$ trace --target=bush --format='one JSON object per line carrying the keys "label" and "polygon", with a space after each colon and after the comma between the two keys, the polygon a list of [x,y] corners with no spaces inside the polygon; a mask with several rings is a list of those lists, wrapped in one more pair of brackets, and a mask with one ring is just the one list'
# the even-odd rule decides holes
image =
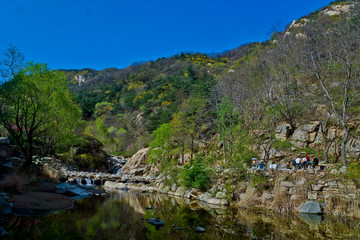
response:
{"label": "bush", "polygon": [[267,181],[266,177],[261,174],[254,174],[252,177],[251,186],[259,190],[261,190],[265,189],[265,184],[266,186]]}
{"label": "bush", "polygon": [[346,175],[349,179],[353,180],[356,185],[359,186],[360,186],[360,163],[355,161],[354,161],[350,163],[349,163],[346,168]]}
{"label": "bush", "polygon": [[192,187],[204,190],[210,185],[211,174],[211,170],[210,169],[206,169],[206,165],[203,160],[203,157],[201,157],[197,156],[194,160],[192,165],[191,163],[184,166],[183,174],[182,179],[182,183],[187,187]]}
{"label": "bush", "polygon": [[21,189],[22,185],[21,180],[18,176],[14,175],[9,175],[4,178],[0,185],[0,189],[4,192],[8,193],[9,194],[16,194],[21,192]]}

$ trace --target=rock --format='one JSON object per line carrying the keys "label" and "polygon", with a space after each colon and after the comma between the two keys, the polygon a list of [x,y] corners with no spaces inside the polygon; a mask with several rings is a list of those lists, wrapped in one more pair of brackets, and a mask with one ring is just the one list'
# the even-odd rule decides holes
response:
{"label": "rock", "polygon": [[68,183],[62,183],[55,188],[57,188],[56,192],[59,193],[67,195],[65,194],[67,193],[71,193],[75,195],[87,197],[89,197],[93,195],[93,193],[88,189],[81,188],[75,185]]}
{"label": "rock", "polygon": [[128,190],[127,186],[123,183],[119,183],[110,181],[106,181],[104,185],[104,187],[115,189],[126,191]]}
{"label": "rock", "polygon": [[195,227],[194,231],[198,233],[203,233],[207,231],[203,228],[201,227]]}
{"label": "rock", "polygon": [[309,142],[312,143],[314,142],[317,136],[317,132],[313,132],[309,134]]}
{"label": "rock", "polygon": [[313,201],[307,201],[303,205],[302,204],[298,210],[299,213],[312,214],[322,214],[323,212],[320,203]]}
{"label": "rock", "polygon": [[306,39],[307,37],[307,35],[302,33],[297,33],[295,36],[296,39]]}
{"label": "rock", "polygon": [[305,131],[299,128],[295,130],[292,136],[292,140],[294,141],[305,142],[309,142],[309,138],[308,131]]}
{"label": "rock", "polygon": [[344,166],[340,168],[339,171],[339,172],[344,173],[346,173],[346,166]]}
{"label": "rock", "polygon": [[174,194],[176,196],[184,196],[184,195],[187,190],[187,188],[183,187],[179,187]]}
{"label": "rock", "polygon": [[171,191],[174,192],[177,190],[177,185],[174,183],[172,186]]}
{"label": "rock", "polygon": [[210,204],[219,205],[228,205],[228,201],[229,200],[225,199],[211,198],[206,201],[206,202]]}
{"label": "rock", "polygon": [[309,214],[299,213],[300,218],[310,226],[316,225],[320,225],[322,220],[322,216],[311,214]]}
{"label": "rock", "polygon": [[148,223],[153,225],[157,227],[161,227],[164,226],[164,221],[159,219],[160,218],[150,218],[149,220],[148,218]]}
{"label": "rock", "polygon": [[201,195],[203,194],[203,191],[199,190],[200,189],[191,188],[190,193],[190,199],[194,199],[199,200]]}
{"label": "rock", "polygon": [[321,191],[324,186],[325,185],[319,184],[312,184],[311,187],[312,190],[315,191]]}
{"label": "rock", "polygon": [[166,186],[160,189],[159,190],[160,193],[168,193],[170,189],[169,186]]}
{"label": "rock", "polygon": [[37,216],[47,214],[52,212],[71,208],[74,206],[73,199],[59,194],[43,192],[26,192],[19,194],[11,196],[15,200],[12,209],[15,215],[20,215]]}
{"label": "rock", "polygon": [[291,182],[287,181],[283,181],[282,183],[281,181],[281,186],[287,187],[290,188],[295,186],[296,185]]}
{"label": "rock", "polygon": [[315,122],[311,122],[307,124],[302,125],[301,129],[302,127],[302,131],[303,130],[310,133],[311,132],[315,132],[317,129],[320,123],[319,121],[313,121]]}
{"label": "rock", "polygon": [[191,189],[189,189],[185,192],[183,197],[189,199],[191,198]]}
{"label": "rock", "polygon": [[354,138],[350,138],[346,145],[346,149],[350,156],[355,157],[356,157],[360,156],[360,141]]}
{"label": "rock", "polygon": [[289,136],[291,132],[291,128],[290,124],[285,123],[281,125],[279,125],[276,129],[276,133],[275,135],[276,139],[283,140],[281,141],[286,140]]}
{"label": "rock", "polygon": [[[307,142],[299,141],[290,141],[296,148],[300,148],[302,149],[307,147]],[[292,150],[294,151],[297,149]]]}
{"label": "rock", "polygon": [[200,196],[199,200],[200,198],[200,201],[208,202],[207,201],[212,198],[212,195],[208,192],[206,192],[201,195]]}
{"label": "rock", "polygon": [[122,169],[122,173],[127,174],[129,174],[130,170],[137,168],[142,164],[145,164],[146,160],[147,160],[149,148],[145,148],[140,150],[131,157],[123,167]]}
{"label": "rock", "polygon": [[318,192],[316,191],[312,191],[314,192],[308,192],[308,199],[311,200],[317,200],[318,196]]}
{"label": "rock", "polygon": [[217,192],[216,197],[216,198],[221,199],[225,199],[226,198],[226,194],[223,192]]}

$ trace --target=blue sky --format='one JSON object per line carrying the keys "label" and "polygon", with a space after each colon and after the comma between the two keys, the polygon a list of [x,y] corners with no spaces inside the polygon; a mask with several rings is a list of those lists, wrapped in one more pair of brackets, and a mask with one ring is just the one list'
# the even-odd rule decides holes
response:
{"label": "blue sky", "polygon": [[140,0],[136,1],[108,0],[0,0],[0,50],[4,51],[10,43],[20,48],[25,54],[27,60],[48,63],[52,69],[68,69],[91,68],[99,70],[112,67],[123,68],[137,61],[146,61],[169,56],[185,51],[212,53],[234,48],[242,44],[257,41],[263,41],[269,39],[269,31],[278,23],[284,25],[330,3],[332,1],[320,0],[303,0],[299,1],[279,0],[260,0],[256,1],[244,0],[181,0],[154,0],[150,1]]}

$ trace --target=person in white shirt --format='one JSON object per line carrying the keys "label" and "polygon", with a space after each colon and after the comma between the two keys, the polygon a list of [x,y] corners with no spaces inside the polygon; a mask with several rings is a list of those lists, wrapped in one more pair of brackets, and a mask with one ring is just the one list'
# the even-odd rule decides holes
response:
{"label": "person in white shirt", "polygon": [[302,168],[301,163],[301,158],[299,154],[295,160],[297,166],[299,166],[299,168]]}

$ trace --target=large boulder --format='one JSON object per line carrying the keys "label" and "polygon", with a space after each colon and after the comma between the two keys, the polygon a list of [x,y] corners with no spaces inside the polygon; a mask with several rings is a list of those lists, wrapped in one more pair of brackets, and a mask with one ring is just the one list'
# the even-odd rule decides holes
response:
{"label": "large boulder", "polygon": [[276,128],[276,133],[275,135],[276,139],[283,140],[281,141],[286,140],[289,136],[291,132],[291,128],[290,124],[285,123],[280,125]]}
{"label": "large boulder", "polygon": [[321,214],[323,213],[322,208],[319,202],[312,201],[308,201],[304,203],[304,204],[299,207],[298,211],[299,213],[312,214]]}
{"label": "large boulder", "polygon": [[112,189],[116,189],[126,191],[128,190],[127,186],[123,183],[114,182],[110,181],[106,181],[104,185],[104,187],[106,187]]}
{"label": "large boulder", "polygon": [[187,190],[187,188],[183,187],[179,187],[174,194],[176,196],[184,196],[184,195]]}
{"label": "large boulder", "polygon": [[55,188],[57,188],[56,192],[61,194],[73,196],[75,195],[83,197],[89,197],[93,195],[93,192],[89,189],[85,189],[69,183],[62,183]]}
{"label": "large boulder", "polygon": [[292,136],[292,140],[294,141],[307,142],[309,141],[309,137],[308,132],[303,130],[299,128],[295,130]]}
{"label": "large boulder", "polygon": [[206,192],[201,195],[200,196],[199,200],[200,198],[200,201],[208,202],[207,201],[212,198],[212,194],[208,192]]}
{"label": "large boulder", "polygon": [[141,165],[145,164],[146,161],[148,157],[148,154],[149,148],[145,148],[140,150],[131,157],[123,167],[122,169],[122,173],[126,174],[130,174],[132,170],[136,169],[141,167]]}

